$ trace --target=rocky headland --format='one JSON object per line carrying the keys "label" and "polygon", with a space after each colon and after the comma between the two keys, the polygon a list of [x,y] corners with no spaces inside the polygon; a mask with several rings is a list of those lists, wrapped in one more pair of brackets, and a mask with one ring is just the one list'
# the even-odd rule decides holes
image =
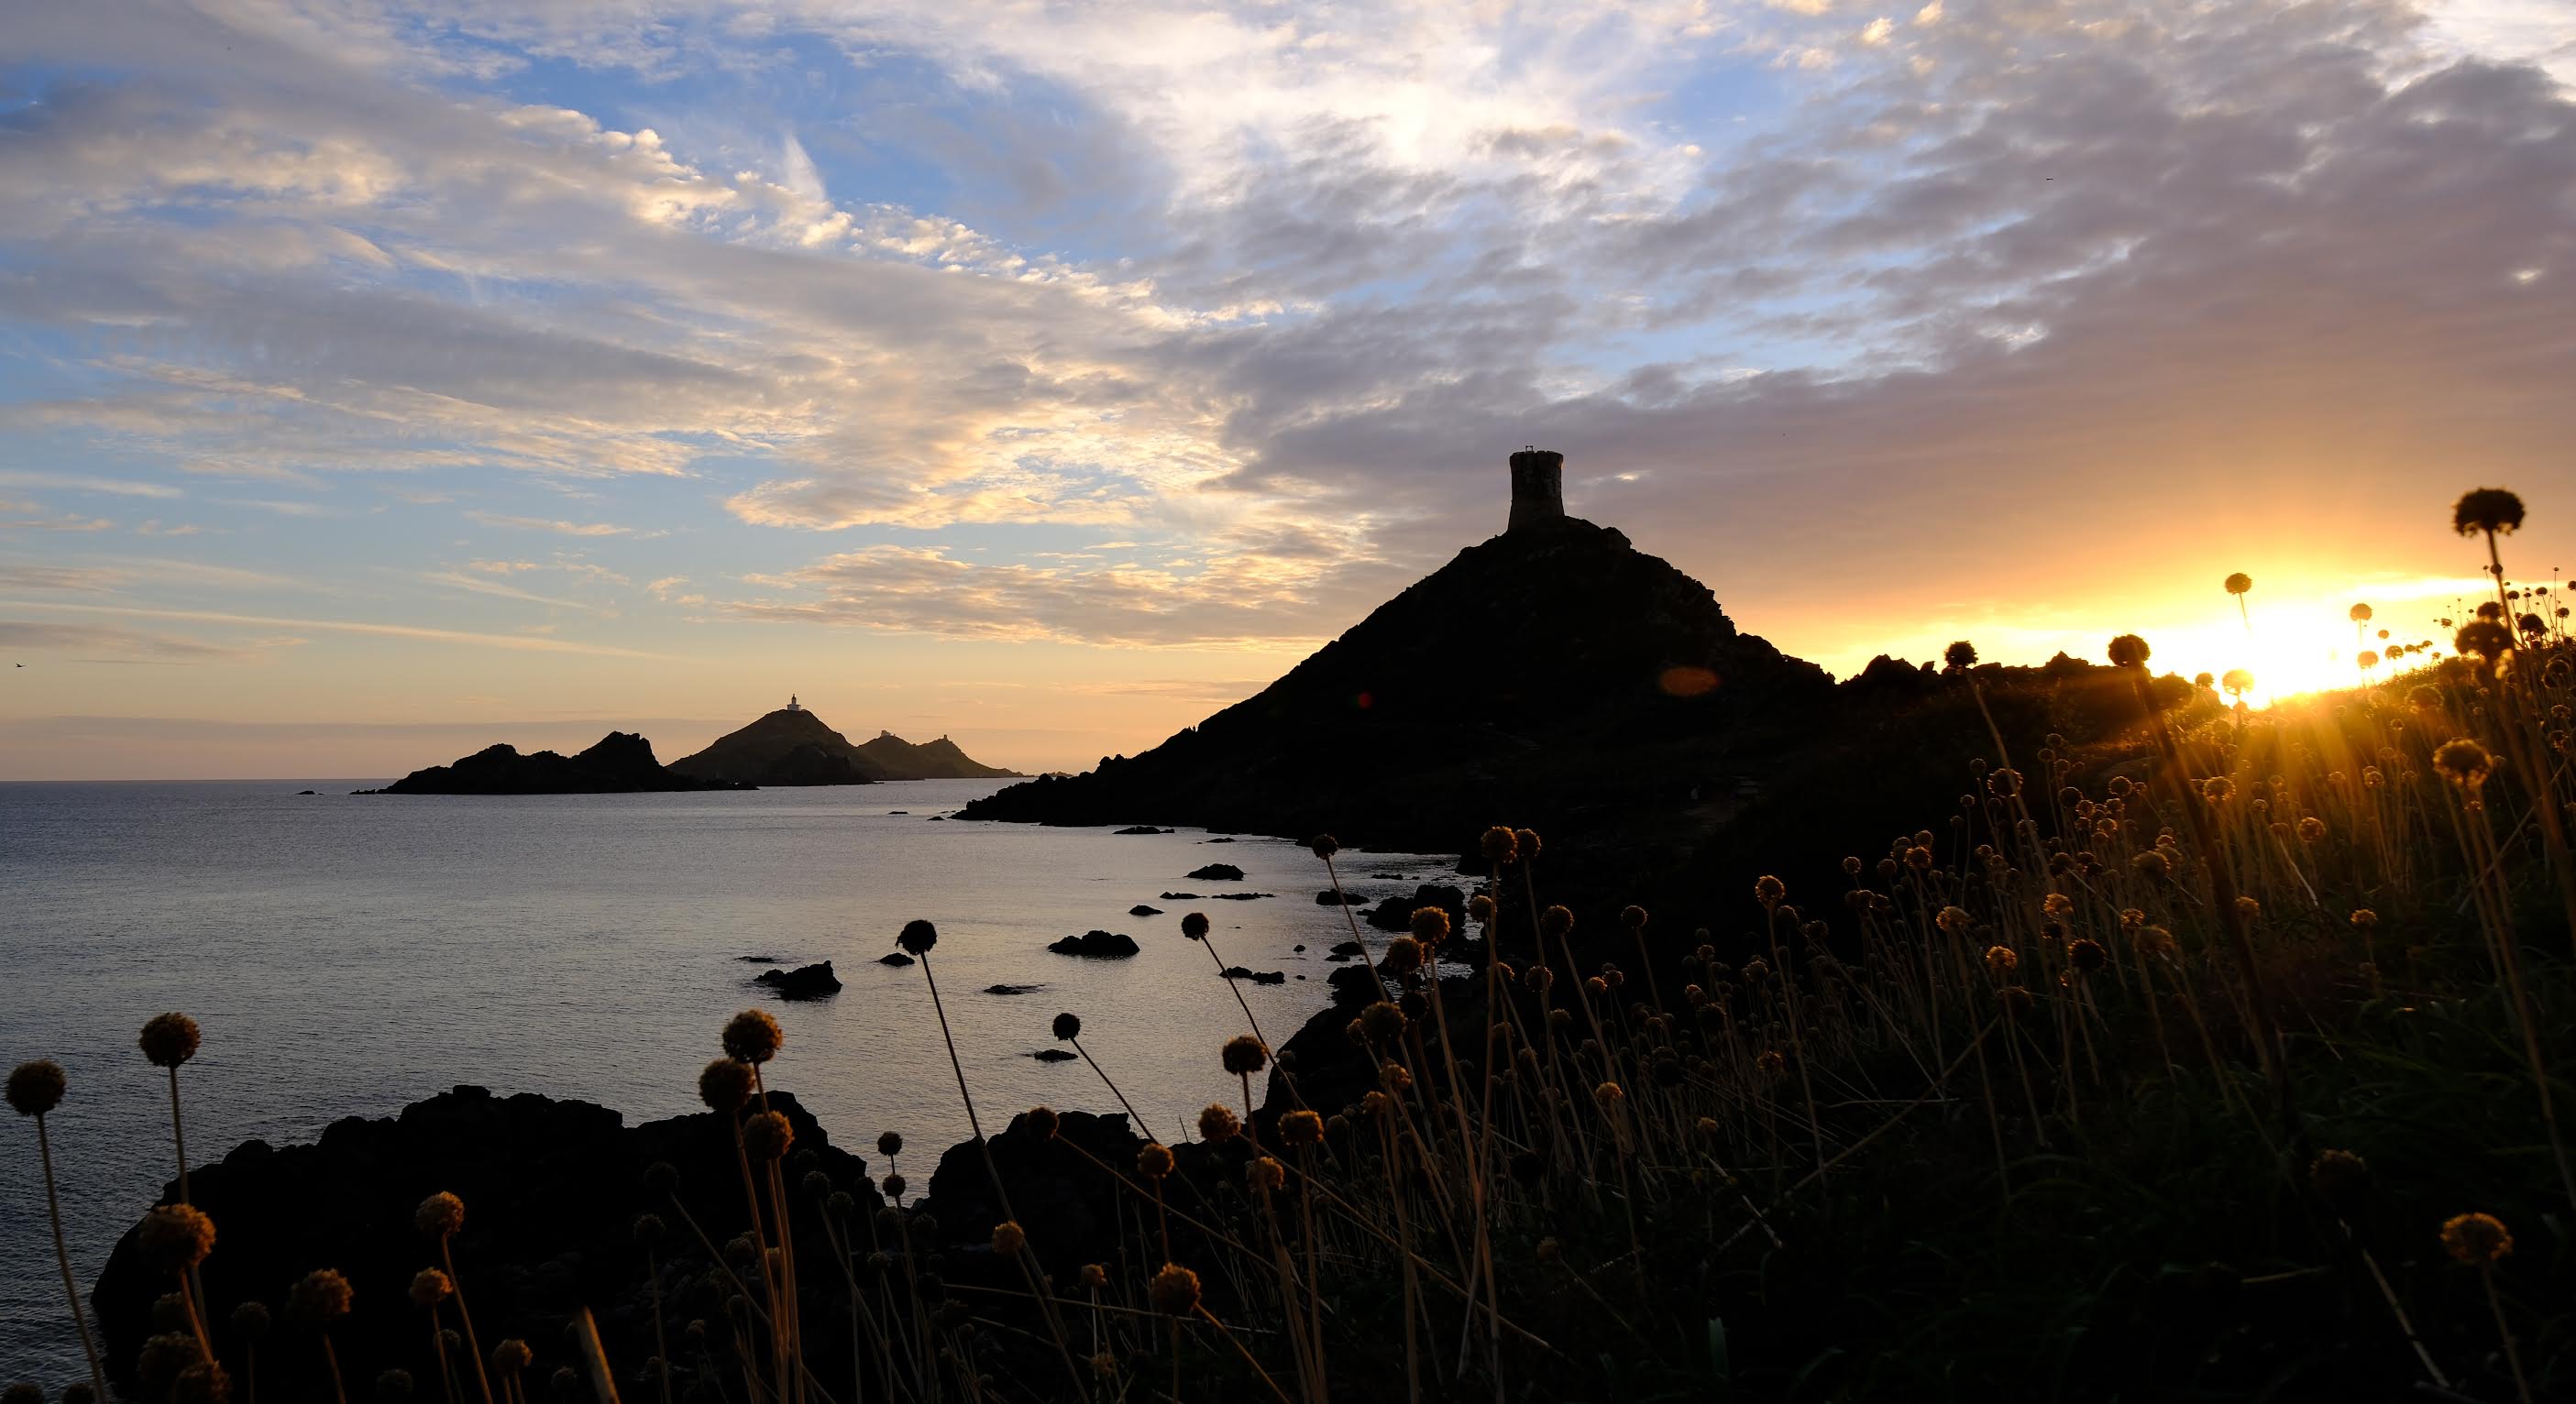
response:
{"label": "rocky headland", "polygon": [[512,795],[658,792],[750,788],[737,782],[684,775],[658,763],[649,740],[636,733],[611,732],[596,744],[570,757],[548,749],[524,755],[508,744],[497,744],[446,765],[420,769],[380,790],[361,792],[385,794]]}
{"label": "rocky headland", "polygon": [[883,781],[1015,777],[1018,773],[973,761],[946,735],[918,746],[886,731],[868,742],[855,744],[803,706],[792,704],[767,714],[670,765],[675,772],[707,781],[727,781],[766,787],[860,784]]}

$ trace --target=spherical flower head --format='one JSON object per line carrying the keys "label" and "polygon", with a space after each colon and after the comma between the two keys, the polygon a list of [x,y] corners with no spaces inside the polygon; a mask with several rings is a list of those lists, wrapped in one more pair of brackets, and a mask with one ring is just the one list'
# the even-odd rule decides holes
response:
{"label": "spherical flower head", "polygon": [[767,1062],[776,1056],[783,1042],[783,1031],[775,1018],[763,1010],[749,1009],[739,1013],[727,1022],[721,1036],[721,1045],[726,1055],[742,1063],[755,1065]]}
{"label": "spherical flower head", "polygon": [[876,1143],[880,1154],[890,1159],[898,1155],[902,1149],[903,1139],[899,1133],[891,1131],[880,1133]]}
{"label": "spherical flower head", "polygon": [[1559,938],[1567,936],[1575,925],[1574,913],[1560,904],[1546,908],[1541,917],[1541,928],[1546,935]]}
{"label": "spherical flower head", "polygon": [[1956,936],[1964,933],[1972,926],[1972,919],[1969,913],[1962,908],[1953,905],[1944,907],[1935,917],[1936,925],[1943,933]]}
{"label": "spherical flower head", "polygon": [[1758,903],[1768,908],[1774,907],[1785,899],[1785,883],[1775,875],[1764,875],[1757,878],[1754,888],[1754,894]]}
{"label": "spherical flower head", "polygon": [[442,1191],[426,1197],[416,1209],[415,1226],[424,1236],[434,1239],[448,1238],[460,1230],[465,1216],[465,1207],[461,1199],[452,1193]]}
{"label": "spherical flower head", "polygon": [[666,1222],[656,1214],[644,1213],[636,1217],[631,1226],[632,1236],[638,1244],[649,1249],[658,1245],[666,1239],[668,1232]]}
{"label": "spherical flower head", "polygon": [[290,1288],[288,1306],[290,1314],[299,1320],[317,1326],[323,1326],[349,1313],[352,1295],[351,1288],[345,1277],[335,1269],[324,1268],[312,1271]]}
{"label": "spherical flower head", "polygon": [[1648,923],[1650,915],[1642,906],[1628,905],[1621,910],[1620,917],[1622,924],[1633,930],[1643,929]]}
{"label": "spherical flower head", "polygon": [[996,1224],[991,1234],[991,1247],[996,1254],[1008,1257],[1015,1257],[1027,1247],[1027,1236],[1021,1225],[1009,1219]]}
{"label": "spherical flower head", "polygon": [[2253,582],[2250,576],[2241,572],[2228,574],[2223,583],[2223,587],[2230,595],[2242,595],[2248,593],[2252,587]]}
{"label": "spherical flower head", "polygon": [[1052,1028],[1053,1036],[1060,1041],[1070,1041],[1078,1038],[1083,1024],[1079,1016],[1069,1012],[1061,1012],[1054,1017]]}
{"label": "spherical flower head", "polygon": [[1410,929],[1414,937],[1426,946],[1436,947],[1447,940],[1451,933],[1451,921],[1447,911],[1439,907],[1423,907],[1415,910],[1411,916]]}
{"label": "spherical flower head", "polygon": [[2512,1253],[2514,1244],[2511,1234],[2500,1220],[2488,1214],[2473,1212],[2451,1218],[2441,1226],[2440,1237],[2445,1250],[2456,1260],[2464,1264],[2483,1267],[2489,1266]]}
{"label": "spherical flower head", "polygon": [[2379,653],[2373,650],[2363,650],[2356,655],[2356,662],[2359,667],[2365,670],[2375,668],[2381,660]]}
{"label": "spherical flower head", "polygon": [[171,1389],[170,1398],[173,1404],[228,1404],[230,1396],[228,1375],[221,1364],[214,1361],[201,1359],[180,1371]]}
{"label": "spherical flower head", "polygon": [[1056,1138],[1061,1128],[1061,1119],[1058,1113],[1050,1107],[1040,1105],[1030,1109],[1026,1114],[1027,1127],[1042,1139],[1051,1140]]}
{"label": "spherical flower head", "polygon": [[757,1113],[743,1124],[742,1133],[744,1150],[756,1162],[775,1161],[785,1156],[794,1142],[794,1129],[784,1114],[776,1111]]}
{"label": "spherical flower head", "polygon": [[2455,634],[2454,643],[2457,653],[2464,658],[2474,655],[2492,665],[2514,646],[2513,634],[2503,624],[2491,619],[2478,619],[2460,627]]}
{"label": "spherical flower head", "polygon": [[1337,840],[1331,834],[1318,834],[1308,841],[1309,848],[1320,859],[1328,860],[1338,852],[1340,847]]}
{"label": "spherical flower head", "polygon": [[916,956],[922,956],[935,946],[937,939],[935,927],[927,920],[915,919],[908,922],[900,929],[896,944],[906,952]]}
{"label": "spherical flower head", "polygon": [[1260,1156],[1251,1161],[1246,1168],[1246,1178],[1248,1186],[1257,1193],[1268,1193],[1278,1191],[1285,1183],[1285,1167],[1279,1160],[1268,1156]]}
{"label": "spherical flower head", "polygon": [[233,1336],[246,1341],[257,1341],[266,1335],[272,1323],[270,1309],[262,1302],[251,1300],[238,1303],[228,1318],[228,1330]]}
{"label": "spherical flower head", "polygon": [[5,1086],[6,1101],[19,1115],[41,1117],[53,1111],[63,1100],[68,1086],[64,1068],[52,1060],[38,1059],[19,1064],[9,1073]]}
{"label": "spherical flower head", "polygon": [[2107,963],[2107,950],[2098,942],[2090,938],[2078,938],[2067,947],[2068,961],[2077,971],[2088,974],[2100,971]]}
{"label": "spherical flower head", "polygon": [[504,1374],[515,1374],[524,1369],[531,1363],[533,1357],[532,1350],[522,1338],[505,1338],[493,1349],[491,1362],[495,1369]]}
{"label": "spherical flower head", "polygon": [[1186,1267],[1168,1263],[1154,1275],[1149,1285],[1149,1298],[1156,1310],[1172,1316],[1187,1315],[1198,1308],[1201,1290],[1198,1275]]}
{"label": "spherical flower head", "polygon": [[2007,946],[1995,945],[1989,947],[1985,953],[1985,961],[1991,973],[1999,978],[2008,975],[2017,969],[2019,961],[2017,952]]}
{"label": "spherical flower head", "polygon": [[374,1395],[380,1404],[399,1404],[412,1398],[415,1391],[415,1380],[409,1371],[398,1368],[383,1371],[375,1380]]}
{"label": "spherical flower head", "polygon": [[2044,912],[2051,917],[2064,918],[2072,913],[2074,906],[2073,900],[2065,893],[2053,892],[2045,895],[2042,903]]}
{"label": "spherical flower head", "polygon": [[1934,855],[1928,846],[1917,844],[1908,846],[1904,852],[1903,862],[1906,867],[1919,873],[1929,871],[1934,863]]}
{"label": "spherical flower head", "polygon": [[1766,1050],[1756,1057],[1756,1069],[1766,1077],[1779,1077],[1785,1070],[1785,1058],[1776,1050]]}
{"label": "spherical flower head", "polygon": [[429,1308],[444,1302],[453,1294],[453,1283],[446,1273],[436,1268],[424,1268],[414,1276],[408,1290],[408,1297],[415,1306]]}
{"label": "spherical flower head", "polygon": [[1181,924],[1182,935],[1192,940],[1204,940],[1210,929],[1210,920],[1204,913],[1195,911],[1184,915]]}
{"label": "spherical flower head", "polygon": [[1534,993],[1545,993],[1553,984],[1553,970],[1544,965],[1531,965],[1523,975],[1523,985]]}
{"label": "spherical flower head", "polygon": [[216,1232],[212,1220],[189,1204],[159,1206],[147,1212],[137,1230],[136,1243],[146,1262],[163,1272],[184,1272],[202,1262],[215,1246]]}
{"label": "spherical flower head", "polygon": [[1490,895],[1479,893],[1469,899],[1465,909],[1468,917],[1482,925],[1490,926],[1496,920],[1497,908],[1494,900]]}
{"label": "spherical flower head", "polygon": [[1079,1271],[1079,1283],[1087,1289],[1098,1290],[1107,1287],[1109,1276],[1105,1264],[1100,1263],[1084,1264]]}
{"label": "spherical flower head", "polygon": [[2361,623],[2369,621],[2373,616],[2373,609],[2368,603],[2356,603],[2349,608],[2348,617],[2352,622]]}
{"label": "spherical flower head", "polygon": [[1380,1045],[1392,1044],[1402,1038],[1407,1022],[1401,1010],[1394,1004],[1382,1000],[1373,1003],[1363,1010],[1358,1021],[1364,1037],[1369,1042]]}
{"label": "spherical flower head", "polygon": [[1149,1142],[1137,1152],[1136,1163],[1139,1174],[1149,1179],[1159,1180],[1171,1174],[1175,1163],[1173,1154],[1169,1148],[1157,1142]]}
{"label": "spherical flower head", "polygon": [[2350,924],[2359,929],[2366,929],[2377,926],[2380,917],[2374,910],[2366,908],[2353,910],[2349,918]]}
{"label": "spherical flower head", "polygon": [[1540,837],[1533,829],[1521,828],[1514,831],[1516,860],[1525,864],[1535,862],[1543,849]]}
{"label": "spherical flower head", "polygon": [[1319,1113],[1310,1109],[1299,1109],[1284,1113],[1279,1122],[1279,1134],[1282,1141],[1289,1146],[1313,1146],[1323,1139],[1324,1130],[1323,1119]]}
{"label": "spherical flower head", "polygon": [[2524,520],[2524,505],[2515,493],[2501,488],[2478,488],[2463,494],[2455,504],[2453,523],[2456,532],[2463,536],[2485,533],[2510,534],[2521,526]]}
{"label": "spherical flower head", "polygon": [[1241,1132],[1240,1122],[1235,1113],[1223,1103],[1210,1103],[1199,1115],[1197,1124],[1201,1140],[1214,1144],[1221,1144],[1231,1140]]}
{"label": "spherical flower head", "polygon": [[1971,641],[1961,640],[1953,642],[1946,647],[1943,653],[1944,665],[1953,670],[1965,670],[1974,666],[1979,655]]}
{"label": "spherical flower head", "polygon": [[2030,991],[2020,985],[2007,985],[1998,991],[1999,1002],[2009,1018],[2017,1020],[2028,1015],[2034,1007],[2034,1001]]}
{"label": "spherical flower head", "polygon": [[1258,1037],[1248,1034],[1241,1034],[1228,1039],[1221,1048],[1221,1058],[1224,1069],[1230,1075],[1244,1076],[1263,1070],[1269,1059],[1269,1050]]}
{"label": "spherical flower head", "polygon": [[166,1399],[170,1397],[179,1373],[187,1368],[205,1362],[205,1353],[192,1331],[156,1334],[146,1341],[138,1354],[134,1371],[145,1398]]}
{"label": "spherical flower head", "polygon": [[909,1183],[900,1172],[892,1172],[885,1176],[882,1182],[883,1194],[890,1199],[900,1200],[906,1192]]}
{"label": "spherical flower head", "polygon": [[2358,1201],[2368,1188],[2370,1172],[2362,1157],[2345,1150],[2330,1149],[2321,1153],[2313,1160],[2309,1169],[2309,1183],[2321,1200],[2340,1209]]}
{"label": "spherical flower head", "polygon": [[2160,879],[2170,875],[2170,862],[2162,850],[2150,849],[2136,854],[2131,860],[2132,869],[2139,878],[2151,880]]}
{"label": "spherical flower head", "polygon": [[1386,1115],[1392,1104],[1387,1095],[1380,1091],[1371,1091],[1363,1095],[1359,1104],[1363,1117],[1376,1118]]}
{"label": "spherical flower head", "polygon": [[[1380,1066],[1380,1076],[1388,1088],[1399,1093],[1408,1089],[1413,1085],[1413,1079],[1407,1068],[1397,1062],[1389,1061]],[[1552,1011],[1552,1013],[1561,1013],[1566,1011]]]}
{"label": "spherical flower head", "polygon": [[1518,837],[1512,829],[1502,826],[1493,826],[1484,831],[1480,838],[1480,852],[1490,865],[1503,865],[1515,862],[1519,855]]}
{"label": "spherical flower head", "polygon": [[703,1102],[714,1111],[728,1115],[738,1110],[751,1098],[754,1087],[754,1075],[751,1066],[731,1057],[719,1057],[705,1066],[698,1081],[699,1093]]}
{"label": "spherical flower head", "polygon": [[2322,820],[2314,816],[2309,816],[2301,819],[2298,825],[2299,836],[2304,842],[2313,843],[2322,840],[2326,833],[2326,827]]}
{"label": "spherical flower head", "polygon": [[2122,634],[2111,639],[2107,647],[2107,655],[2113,666],[2125,668],[2143,668],[2151,655],[2151,648],[2143,638],[2134,634]]}
{"label": "spherical flower head", "polygon": [[152,1065],[174,1069],[194,1057],[200,1046],[201,1034],[197,1023],[185,1014],[172,1012],[156,1015],[143,1026],[137,1043]]}
{"label": "spherical flower head", "polygon": [[1409,935],[1397,937],[1390,941],[1379,959],[1380,966],[1389,973],[1400,977],[1419,969],[1425,961],[1424,949],[1418,938]]}

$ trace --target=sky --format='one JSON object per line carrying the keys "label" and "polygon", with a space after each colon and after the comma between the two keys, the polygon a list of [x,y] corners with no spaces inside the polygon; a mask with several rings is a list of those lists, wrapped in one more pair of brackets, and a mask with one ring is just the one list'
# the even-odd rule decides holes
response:
{"label": "sky", "polygon": [[[2470,486],[2515,487],[2531,519],[2504,547],[2517,579],[2553,579],[2576,552],[2576,14],[2560,0],[1929,0],[1182,4],[887,0],[91,0],[13,10],[0,41],[0,779],[395,775],[497,741],[564,748],[640,728],[669,760],[797,695],[850,735],[953,736],[978,758],[1034,772],[1135,751],[1257,688],[1504,519],[1507,454],[1528,443],[1567,454],[1567,505],[1702,579],[1741,626],[1840,674],[1971,638],[1989,660],[2034,662],[2135,630],[2179,671],[2250,666],[2273,694],[2351,677],[2356,600],[2407,640],[2482,587],[2483,550],[2449,532],[2448,504]],[[2240,569],[2257,581],[2243,617],[2218,582]]]}

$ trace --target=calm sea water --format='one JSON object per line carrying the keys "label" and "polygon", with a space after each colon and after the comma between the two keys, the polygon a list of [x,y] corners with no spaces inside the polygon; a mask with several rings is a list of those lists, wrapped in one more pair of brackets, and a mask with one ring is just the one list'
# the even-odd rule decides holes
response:
{"label": "calm sea water", "polygon": [[[1243,1019],[1203,949],[1177,934],[1182,911],[1201,906],[1229,963],[1289,972],[1288,984],[1242,989],[1272,1039],[1283,1040],[1325,999],[1326,949],[1349,934],[1337,909],[1314,903],[1325,874],[1303,847],[1269,839],[1210,845],[1199,831],[1157,836],[929,820],[997,787],[974,780],[711,794],[502,798],[348,796],[369,780],[133,784],[0,784],[0,1065],[51,1056],[69,1071],[69,1100],[50,1118],[75,1269],[84,1297],[115,1241],[172,1173],[164,1082],[133,1045],[143,1019],[168,1008],[199,1019],[206,1042],[182,1073],[191,1157],[208,1161],[246,1138],[301,1142],[341,1115],[383,1115],[459,1083],[604,1102],[635,1122],[695,1110],[694,1080],[730,1013],[757,1003],[782,1020],[787,1042],[771,1073],[853,1148],[899,1130],[917,1168],[967,1131],[921,972],[875,965],[905,919],[928,916],[942,931],[934,961],[978,1107],[997,1120],[1032,1104],[1116,1110],[1083,1064],[1035,1062],[1059,1009],[1084,1016],[1084,1042],[1167,1139],[1208,1100],[1240,1098],[1215,1052]],[[0,1379],[70,1380],[79,1355],[52,1260],[32,1123],[0,1117]],[[833,961],[848,989],[825,1003],[782,1004],[750,984],[746,955]],[[1341,869],[1371,896],[1441,872],[1441,859],[1351,854]],[[1145,950],[1129,961],[1093,962],[1046,952],[1048,940],[1095,927],[1134,934]],[[1240,888],[1280,894],[1265,901],[1177,904],[1158,893]],[[1244,884],[1194,883],[1183,875],[1216,860],[1245,869]],[[1016,998],[982,993],[997,982],[1040,987]],[[1139,901],[1169,909],[1158,918],[1125,915]]]}

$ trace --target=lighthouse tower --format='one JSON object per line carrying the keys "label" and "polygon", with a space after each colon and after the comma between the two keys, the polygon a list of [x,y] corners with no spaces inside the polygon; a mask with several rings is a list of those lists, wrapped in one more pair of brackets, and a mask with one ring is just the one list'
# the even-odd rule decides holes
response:
{"label": "lighthouse tower", "polygon": [[798,712],[803,710],[795,694],[791,693],[791,699],[784,710],[791,712]]}

